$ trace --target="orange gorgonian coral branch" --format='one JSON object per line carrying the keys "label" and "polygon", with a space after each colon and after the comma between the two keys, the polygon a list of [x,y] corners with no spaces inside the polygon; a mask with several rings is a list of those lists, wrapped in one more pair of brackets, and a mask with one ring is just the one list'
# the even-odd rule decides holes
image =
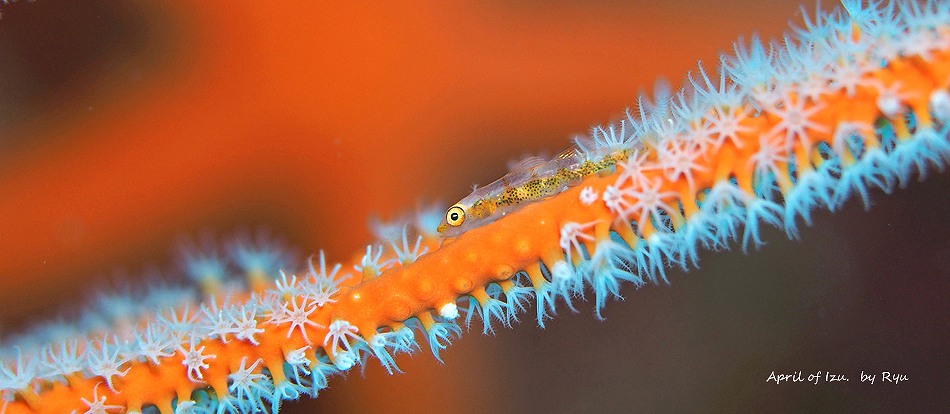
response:
{"label": "orange gorgonian coral branch", "polygon": [[[846,0],[842,11],[820,13],[781,43],[737,45],[734,56],[723,57],[718,75],[701,69],[675,95],[661,85],[652,98],[641,97],[636,111],[620,124],[597,128],[568,154],[574,165],[524,162],[481,201],[508,208],[486,210],[491,222],[444,240],[436,230],[442,211],[424,211],[410,221],[379,229],[380,239],[347,263],[328,263],[321,252],[301,271],[290,271],[283,249],[264,240],[239,242],[223,257],[212,247],[192,251],[186,259],[188,273],[201,285],[204,300],[196,303],[190,291],[167,290],[141,298],[124,298],[127,311],[107,317],[108,330],[79,324],[71,330],[17,339],[2,350],[0,385],[4,414],[144,412],[185,413],[278,411],[281,401],[319,393],[330,377],[374,357],[390,372],[398,371],[392,355],[413,350],[420,332],[437,358],[448,342],[477,316],[488,333],[494,319],[507,326],[533,302],[537,321],[542,326],[561,299],[568,304],[591,289],[598,312],[609,297],[618,295],[622,281],[640,285],[665,279],[666,266],[695,266],[698,250],[725,248],[737,240],[745,247],[760,245],[759,225],[778,226],[795,238],[798,221],[817,208],[835,209],[855,193],[868,205],[868,192],[877,188],[888,192],[950,162],[950,4],[936,1],[864,5]],[[228,267],[239,267],[247,277],[247,287],[230,285],[224,277]]]}

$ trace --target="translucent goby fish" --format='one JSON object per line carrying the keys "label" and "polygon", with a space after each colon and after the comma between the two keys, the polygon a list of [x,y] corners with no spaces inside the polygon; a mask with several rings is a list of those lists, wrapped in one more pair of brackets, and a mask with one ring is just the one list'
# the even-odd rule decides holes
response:
{"label": "translucent goby fish", "polygon": [[437,229],[443,238],[456,237],[467,231],[492,222],[532,202],[555,195],[570,187],[578,185],[587,175],[612,172],[618,163],[627,159],[631,150],[626,148],[613,151],[593,157],[577,148],[570,148],[549,161],[538,157],[530,157],[519,162],[506,175],[486,186],[479,188],[449,208]]}

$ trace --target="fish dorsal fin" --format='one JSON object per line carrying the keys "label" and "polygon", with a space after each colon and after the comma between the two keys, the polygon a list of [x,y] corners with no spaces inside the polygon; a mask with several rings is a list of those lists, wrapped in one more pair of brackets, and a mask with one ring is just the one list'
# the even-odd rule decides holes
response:
{"label": "fish dorsal fin", "polygon": [[537,176],[549,162],[542,158],[535,156],[530,156],[515,163],[510,166],[510,171],[499,180],[505,187],[519,185],[525,181]]}
{"label": "fish dorsal fin", "polygon": [[542,158],[535,156],[530,156],[514,163],[509,166],[509,171],[505,176],[519,176],[529,174],[548,163],[548,161]]}
{"label": "fish dorsal fin", "polygon": [[572,147],[564,150],[560,153],[558,154],[556,158],[559,159],[574,159],[577,155],[577,149]]}

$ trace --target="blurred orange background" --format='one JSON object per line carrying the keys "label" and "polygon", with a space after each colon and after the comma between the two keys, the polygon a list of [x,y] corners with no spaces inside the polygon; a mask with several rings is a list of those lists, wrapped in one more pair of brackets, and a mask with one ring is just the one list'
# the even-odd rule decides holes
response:
{"label": "blurred orange background", "polygon": [[[487,183],[504,173],[506,162],[531,153],[557,153],[592,125],[613,121],[661,76],[678,84],[699,59],[714,70],[719,51],[728,51],[738,35],[779,36],[799,13],[798,4],[782,1],[569,1],[403,2],[397,5],[338,2],[41,2],[0,5],[0,293],[4,332],[59,314],[56,309],[81,301],[93,287],[122,269],[134,281],[150,267],[168,268],[176,238],[208,230],[223,235],[242,228],[268,227],[305,253],[325,249],[332,258],[345,259],[371,238],[366,223],[372,215],[389,218],[433,201],[451,202],[465,195],[472,183]],[[631,383],[625,376],[612,381],[606,367],[554,369],[543,359],[519,366],[515,361],[550,346],[554,361],[583,357],[616,340],[668,362],[697,358],[696,344],[682,344],[685,355],[663,351],[670,343],[650,337],[670,325],[698,323],[690,319],[657,319],[658,326],[636,326],[638,312],[682,313],[668,301],[703,301],[697,292],[735,283],[735,289],[786,295],[784,289],[741,285],[726,264],[723,275],[697,271],[711,285],[668,289],[627,290],[628,302],[643,301],[630,315],[600,324],[587,313],[556,324],[580,324],[579,332],[538,331],[529,318],[515,330],[490,339],[473,332],[449,351],[444,367],[424,353],[401,363],[409,374],[389,378],[373,366],[364,378],[336,379],[318,400],[290,404],[287,411],[426,412],[626,411],[630,400],[607,401],[595,391],[638,394],[639,408],[651,411],[672,407],[714,412],[727,397],[686,377],[679,386],[708,390],[695,401],[641,399],[668,393],[673,384]],[[716,378],[718,366],[670,368],[661,364],[628,368],[664,378],[696,370]],[[514,387],[525,370],[539,370],[558,395],[546,395],[544,387]],[[799,251],[773,253],[772,259],[795,262],[828,244],[788,243]],[[733,254],[736,267],[764,266],[766,259]],[[785,276],[804,291],[821,296],[804,276]],[[920,198],[938,197],[947,180],[943,175]],[[752,364],[749,375],[719,381],[745,381],[768,368]],[[814,297],[782,296],[793,308]],[[934,236],[937,251],[950,254],[945,237]],[[772,335],[774,326],[765,324],[748,336]],[[565,391],[576,381],[596,394]],[[772,231],[767,239],[784,246],[785,235]],[[635,326],[648,331],[613,338]],[[938,269],[942,263],[924,263],[924,269]],[[685,330],[707,332],[704,323]],[[556,396],[575,402],[556,405]],[[859,275],[848,280],[863,286]]]}

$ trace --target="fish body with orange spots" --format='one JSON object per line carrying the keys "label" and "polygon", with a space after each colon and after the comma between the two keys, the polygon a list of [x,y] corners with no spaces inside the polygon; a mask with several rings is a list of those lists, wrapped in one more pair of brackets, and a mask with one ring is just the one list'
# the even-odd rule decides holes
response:
{"label": "fish body with orange spots", "polygon": [[619,149],[597,158],[588,158],[581,149],[572,147],[548,161],[538,157],[529,157],[517,163],[508,174],[488,185],[477,189],[448,209],[437,229],[442,237],[456,237],[468,230],[490,223],[527,204],[557,194],[578,183],[588,176],[601,173],[612,172],[618,163],[627,159],[630,153],[630,149]]}

